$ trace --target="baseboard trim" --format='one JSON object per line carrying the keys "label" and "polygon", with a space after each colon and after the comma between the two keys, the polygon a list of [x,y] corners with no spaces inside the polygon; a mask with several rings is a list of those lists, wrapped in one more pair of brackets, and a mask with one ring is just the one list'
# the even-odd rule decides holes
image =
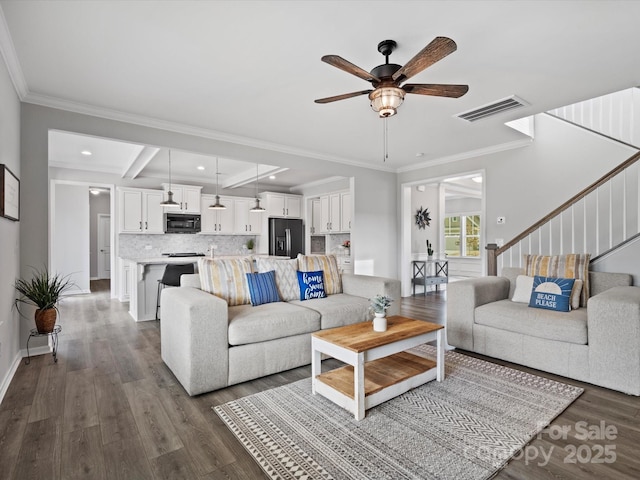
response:
{"label": "baseboard trim", "polygon": [[[42,346],[31,348],[29,350],[29,356],[32,357],[40,355],[48,354],[52,352],[52,350],[51,346],[47,345],[43,346]],[[27,349],[25,348],[20,351],[21,357],[25,359],[28,355],[27,354]]]}
{"label": "baseboard trim", "polygon": [[18,367],[19,367],[22,357],[21,352],[19,352],[14,358],[13,362],[7,374],[0,385],[0,405],[1,405],[5,395]]}

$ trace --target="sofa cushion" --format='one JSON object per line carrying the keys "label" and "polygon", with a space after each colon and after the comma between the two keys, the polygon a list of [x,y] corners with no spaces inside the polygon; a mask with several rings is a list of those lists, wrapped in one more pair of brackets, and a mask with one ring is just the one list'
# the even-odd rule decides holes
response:
{"label": "sofa cushion", "polygon": [[537,275],[541,276],[563,278],[572,278],[581,279],[583,283],[580,306],[586,307],[588,299],[590,295],[589,288],[589,268],[590,254],[567,254],[565,255],[544,256],[542,255],[524,255],[524,266],[525,274],[529,276],[533,276]]}
{"label": "sofa cushion", "polygon": [[255,307],[248,305],[228,307],[228,343],[233,346],[260,342],[306,333],[311,333],[320,329],[320,314],[316,311],[285,302],[278,302],[265,304]]}
{"label": "sofa cushion", "polygon": [[258,272],[275,271],[275,275],[276,283],[280,297],[283,301],[300,300],[300,291],[297,277],[298,263],[297,259],[287,259],[285,260],[269,258],[256,258],[256,265]]}
{"label": "sofa cushion", "polygon": [[297,274],[300,291],[300,296],[299,300],[305,301],[304,300],[324,298],[326,297],[323,271],[298,271]]}
{"label": "sofa cushion", "polygon": [[324,272],[325,286],[325,291],[327,295],[337,294],[342,293],[342,286],[340,273],[335,255],[308,255],[298,254],[298,269],[301,271],[316,271],[321,270]]}
{"label": "sofa cushion", "polygon": [[294,301],[288,303],[308,308],[321,314],[321,329],[337,327],[365,321],[371,320],[371,316],[369,310],[369,300],[365,298],[344,294],[336,294],[320,299],[314,299],[303,301]]}
{"label": "sofa cushion", "polygon": [[250,294],[246,278],[246,274],[252,272],[251,258],[218,259],[206,258],[199,258],[198,265],[201,285],[201,289],[205,291],[221,298],[227,302],[229,306],[243,305],[251,303]]}
{"label": "sofa cushion", "polygon": [[247,273],[246,276],[251,298],[251,303],[253,306],[280,301],[280,297],[276,285],[274,270],[269,272],[259,273]]}
{"label": "sofa cushion", "polygon": [[477,307],[474,313],[474,323],[522,334],[552,340],[584,345],[587,344],[587,308],[581,308],[567,312],[560,312],[531,308],[526,304],[513,302],[509,300],[502,300]]}

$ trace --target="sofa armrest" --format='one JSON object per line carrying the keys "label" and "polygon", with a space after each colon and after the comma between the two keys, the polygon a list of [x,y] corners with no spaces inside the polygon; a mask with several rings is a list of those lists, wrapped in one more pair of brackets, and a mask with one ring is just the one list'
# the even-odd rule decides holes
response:
{"label": "sofa armrest", "polygon": [[590,298],[587,307],[589,358],[590,375],[594,382],[600,385],[607,386],[635,395],[640,395],[640,287],[625,286],[623,287],[614,287]]}
{"label": "sofa armrest", "polygon": [[502,277],[489,276],[447,283],[447,321],[446,326],[447,340],[450,345],[469,350],[474,351],[473,338],[474,312],[476,307],[496,301],[507,299],[509,294],[510,283],[509,279]]}
{"label": "sofa armrest", "polygon": [[225,301],[199,289],[189,287],[165,288],[161,296],[161,357],[190,395],[194,395],[218,389],[227,386],[228,378],[228,307]]}
{"label": "sofa armrest", "polygon": [[388,296],[394,299],[387,311],[387,315],[396,315],[400,313],[401,290],[400,286],[401,284],[399,280],[384,277],[352,274],[342,274],[342,283],[343,293],[369,299],[379,294]]}

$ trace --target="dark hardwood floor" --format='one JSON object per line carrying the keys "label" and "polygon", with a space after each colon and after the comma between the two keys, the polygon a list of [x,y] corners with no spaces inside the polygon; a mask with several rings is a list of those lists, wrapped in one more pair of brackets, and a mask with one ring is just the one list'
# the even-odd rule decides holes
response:
{"label": "dark hardwood floor", "polygon": [[[30,365],[21,364],[0,407],[0,479],[211,479],[256,479],[267,478],[241,445],[211,410],[211,406],[310,376],[310,367],[304,367],[196,397],[189,397],[160,358],[159,328],[156,322],[134,323],[127,313],[127,305],[108,298],[108,283],[93,282],[92,287],[97,293],[66,299],[62,305],[60,323],[63,328],[59,344],[58,363],[54,364],[50,354],[33,358]],[[585,393],[552,423],[554,430],[533,441],[522,456],[513,460],[495,477],[502,479],[640,479],[640,399],[615,392],[515,366],[520,369],[585,387]],[[445,318],[446,292],[402,299],[402,315],[443,323]],[[576,426],[581,420],[590,426],[615,426],[615,439],[576,439]],[[561,425],[572,428],[566,439],[556,438]],[[550,460],[545,462],[541,455],[550,453]],[[614,453],[615,461],[606,463]],[[599,451],[607,446],[607,455]]]}

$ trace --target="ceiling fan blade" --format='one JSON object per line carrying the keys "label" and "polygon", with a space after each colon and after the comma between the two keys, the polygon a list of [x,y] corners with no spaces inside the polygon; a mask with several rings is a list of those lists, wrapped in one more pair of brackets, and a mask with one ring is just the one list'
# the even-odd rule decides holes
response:
{"label": "ceiling fan blade", "polygon": [[369,82],[380,82],[380,79],[370,73],[346,60],[339,56],[335,55],[326,55],[321,58],[322,61],[353,75],[354,75]]}
{"label": "ceiling fan blade", "polygon": [[315,100],[315,103],[323,104],[332,102],[346,99],[358,96],[368,94],[374,90],[361,90],[363,91],[353,92],[349,93]]}
{"label": "ceiling fan blade", "polygon": [[458,98],[466,94],[469,88],[468,85],[458,85],[436,84],[406,84],[401,87],[405,92],[413,94],[448,97]]}
{"label": "ceiling fan blade", "polygon": [[396,72],[392,76],[393,80],[398,84],[413,76],[442,59],[457,49],[456,43],[451,39],[447,37],[437,37],[431,42]]}

